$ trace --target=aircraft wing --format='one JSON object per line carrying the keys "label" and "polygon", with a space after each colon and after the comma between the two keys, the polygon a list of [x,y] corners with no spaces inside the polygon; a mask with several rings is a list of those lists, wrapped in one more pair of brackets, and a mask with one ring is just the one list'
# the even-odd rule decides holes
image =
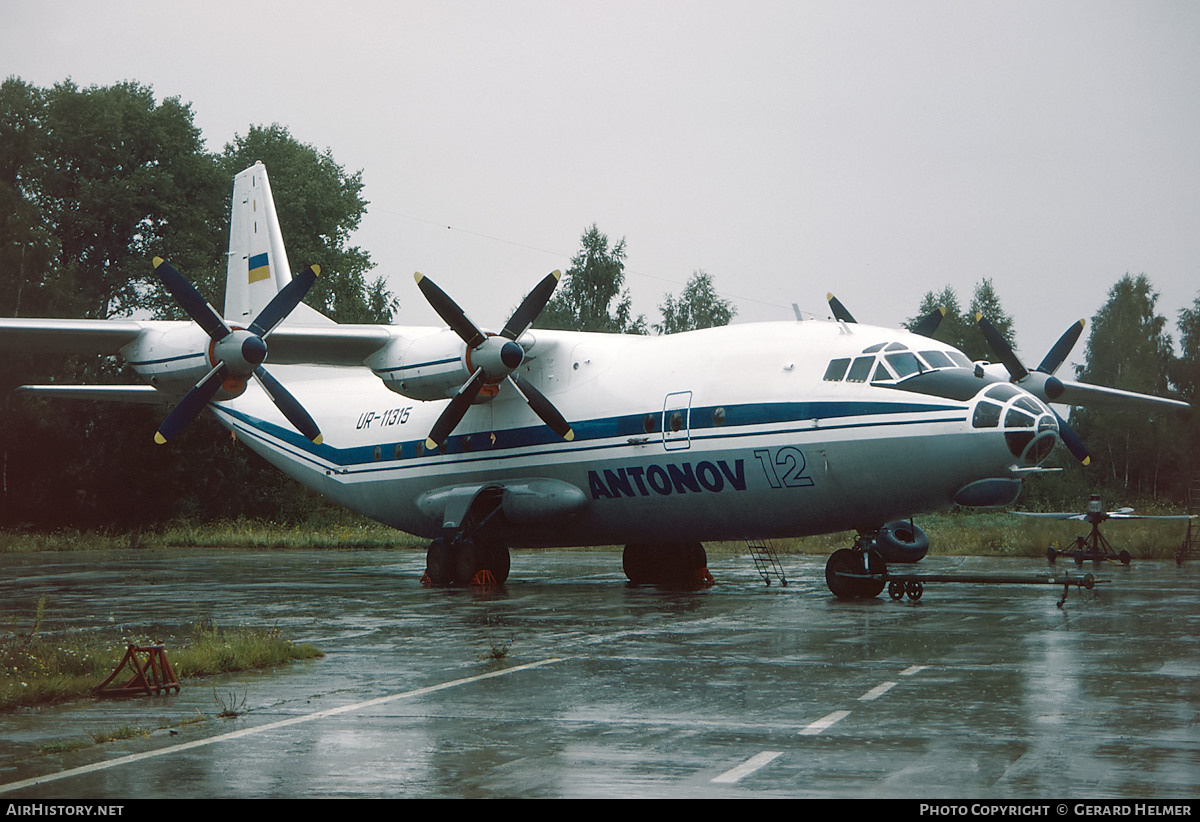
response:
{"label": "aircraft wing", "polygon": [[117,352],[125,345],[137,339],[146,326],[135,320],[90,320],[2,318],[0,322],[0,350],[7,350],[42,353],[47,352],[93,354],[112,354]]}
{"label": "aircraft wing", "polygon": [[[114,354],[152,328],[162,328],[166,323],[159,321],[0,318],[0,350],[45,353]],[[395,326],[369,325],[293,325],[283,324],[273,330],[270,335],[271,363],[352,366],[361,366],[366,358],[403,332]]]}
{"label": "aircraft wing", "polygon": [[395,337],[403,335],[396,326],[368,325],[338,325],[320,326],[288,325],[284,324],[272,331],[270,337],[270,363],[348,366],[361,366],[366,358],[380,349]]}
{"label": "aircraft wing", "polygon": [[1156,407],[1160,409],[1170,408],[1182,411],[1190,410],[1191,406],[1186,402],[1118,389],[1059,379],[1063,387],[1062,393],[1049,400],[1055,403],[1074,406],[1101,407],[1136,410],[1149,410]]}
{"label": "aircraft wing", "polygon": [[[1194,515],[1139,515],[1131,513],[1132,509],[1124,509],[1105,513],[1105,519],[1141,519],[1176,520],[1180,521],[1194,518]],[[1060,520],[1088,521],[1088,513],[1047,513],[1014,511],[1010,513],[1024,516]]]}

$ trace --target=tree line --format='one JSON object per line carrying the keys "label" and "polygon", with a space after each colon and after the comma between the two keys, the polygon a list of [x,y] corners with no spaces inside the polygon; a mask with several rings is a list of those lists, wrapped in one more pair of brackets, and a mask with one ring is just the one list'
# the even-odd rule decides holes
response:
{"label": "tree line", "polygon": [[[80,88],[68,80],[44,89],[11,77],[0,86],[0,313],[10,317],[185,317],[151,273],[151,256],[169,258],[213,305],[222,305],[232,175],[260,159],[269,167],[281,224],[294,269],[317,261],[323,274],[305,301],[340,323],[388,323],[400,306],[367,252],[350,241],[366,210],[361,172],[349,173],[331,155],[300,142],[283,126],[252,126],[215,152],[207,151],[189,105],[173,97],[158,102],[150,88],[134,82]],[[150,441],[161,411],[153,407],[13,398],[10,389],[22,383],[132,381],[117,358],[17,354],[0,363],[5,425],[0,430],[0,526],[143,528],[168,520],[252,517],[294,522],[325,504],[230,440],[215,423],[193,425],[167,450]],[[1122,499],[1145,496],[1181,501],[1200,452],[1196,419],[1079,411],[1070,419],[1091,447],[1095,465],[1085,470],[1065,462],[1063,474],[1030,489],[1047,503],[1103,487]],[[664,294],[657,324],[634,312],[625,280],[626,247],[593,225],[585,229],[562,284],[539,318],[538,327],[606,332],[667,334],[728,324],[737,313],[731,301],[720,298],[711,275],[697,269],[678,295]],[[1167,321],[1156,313],[1156,296],[1145,275],[1122,277],[1094,321],[1079,379],[1194,401],[1200,379],[1200,298],[1178,318],[1182,356],[1175,356]],[[925,294],[916,318],[943,304],[948,311],[937,335],[979,360],[992,358],[972,318],[980,310],[1012,341],[1012,325],[989,279],[978,284],[967,314],[951,288]]]}

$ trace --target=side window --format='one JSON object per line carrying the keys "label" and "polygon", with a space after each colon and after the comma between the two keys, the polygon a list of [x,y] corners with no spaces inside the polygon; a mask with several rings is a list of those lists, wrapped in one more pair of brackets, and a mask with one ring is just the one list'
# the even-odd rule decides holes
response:
{"label": "side window", "polygon": [[849,366],[850,362],[850,358],[844,358],[840,359],[835,359],[830,362],[824,376],[824,381],[839,381],[843,379]]}

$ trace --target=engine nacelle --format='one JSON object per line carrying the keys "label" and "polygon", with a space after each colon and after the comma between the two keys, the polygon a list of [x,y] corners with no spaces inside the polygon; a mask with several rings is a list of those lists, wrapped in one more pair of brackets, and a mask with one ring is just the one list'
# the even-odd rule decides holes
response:
{"label": "engine nacelle", "polygon": [[[181,396],[187,393],[212,370],[216,362],[213,351],[215,344],[199,326],[192,324],[184,326],[174,324],[148,330],[123,348],[120,353],[140,377],[164,392]],[[242,394],[246,386],[245,380],[228,378],[213,398],[218,401],[232,399]]]}
{"label": "engine nacelle", "polygon": [[461,339],[453,332],[447,329],[436,333],[409,340],[396,338],[380,352],[369,358],[366,363],[390,390],[410,398],[423,401],[440,400],[453,397],[472,375],[468,365],[466,347]]}

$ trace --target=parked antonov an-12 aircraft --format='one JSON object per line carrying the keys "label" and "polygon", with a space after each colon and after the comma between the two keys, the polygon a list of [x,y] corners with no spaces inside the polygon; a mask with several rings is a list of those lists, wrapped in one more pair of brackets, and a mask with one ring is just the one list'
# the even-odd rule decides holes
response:
{"label": "parked antonov an-12 aircraft", "polygon": [[319,272],[316,266],[292,279],[265,168],[259,163],[234,177],[225,309],[218,314],[169,263],[155,259],[157,273],[193,321],[0,319],[0,349],[120,353],[147,386],[24,386],[19,390],[46,395],[163,403],[172,407],[154,437],[164,444],[201,412],[208,412],[253,450],[305,485],[380,522],[430,539],[426,575],[434,585],[504,582],[509,572],[509,548],[624,544],[624,568],[632,583],[702,583],[707,577],[704,540],[758,540],[854,530],[859,539],[830,556],[825,576],[833,593],[846,598],[878,595],[886,562],[920,559],[929,540],[905,518],[954,506],[1002,507],[1016,500],[1024,478],[1039,471],[1059,438],[1084,461],[1084,446],[1048,404],[1120,403],[1142,408],[1188,407],[1185,403],[1078,383],[1054,376],[1084,327],[1073,325],[1037,369],[1027,370],[987,320],[978,318],[1002,364],[973,363],[961,352],[930,337],[942,315],[936,312],[911,332],[858,324],[831,295],[834,319],[735,325],[656,337],[530,329],[558,283],[557,271],[537,284],[497,334],[478,326],[429,278],[416,274],[417,286],[449,328],[337,324],[300,302]]}

